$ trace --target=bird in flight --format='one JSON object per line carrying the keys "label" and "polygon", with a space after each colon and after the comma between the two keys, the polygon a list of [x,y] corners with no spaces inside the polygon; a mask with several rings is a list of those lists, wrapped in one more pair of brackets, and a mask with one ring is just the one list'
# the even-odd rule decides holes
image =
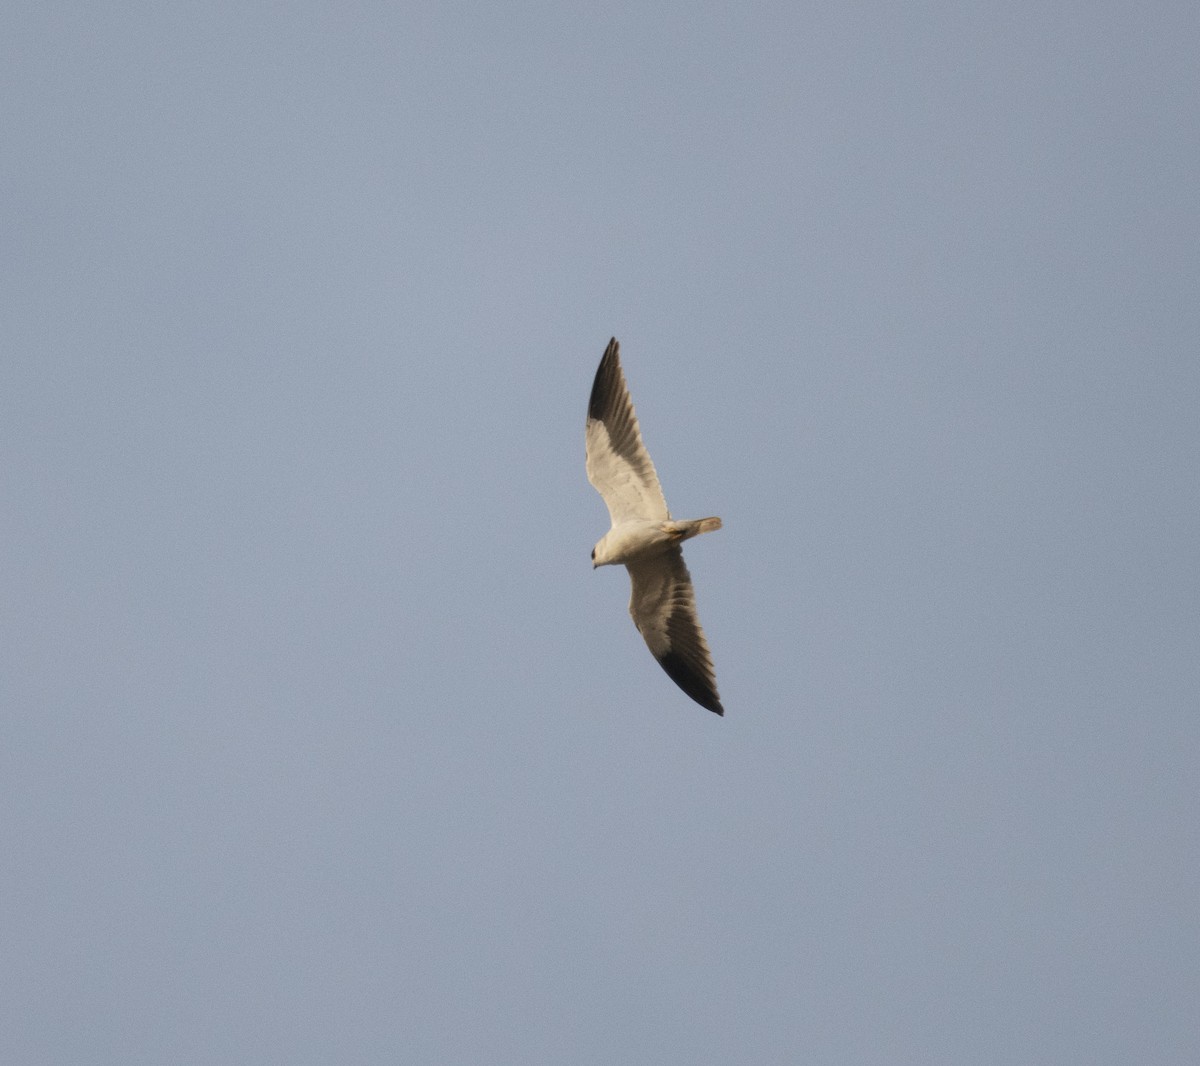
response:
{"label": "bird in flight", "polygon": [[586,426],[586,467],[588,479],[601,495],[610,513],[611,528],[592,549],[593,568],[613,564],[625,564],[631,579],[630,615],[653,655],[676,684],[695,702],[719,715],[725,714],[717,692],[713,661],[697,615],[693,585],[679,545],[686,539],[722,528],[719,517],[672,521],[652,460],[646,450],[620,363],[618,341],[611,339],[596,373],[590,398]]}

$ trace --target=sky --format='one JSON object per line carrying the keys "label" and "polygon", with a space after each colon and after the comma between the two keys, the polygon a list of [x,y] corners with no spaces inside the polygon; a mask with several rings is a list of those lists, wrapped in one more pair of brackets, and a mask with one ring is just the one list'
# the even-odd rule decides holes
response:
{"label": "sky", "polygon": [[[0,486],[0,934],[0,1060],[15,1064],[760,1064],[1190,1064],[1200,1060],[1200,564],[1200,124],[1200,9],[1193,3],[275,4],[8,4],[0,15]],[[584,419],[593,373],[612,335],[673,514],[725,520],[686,548],[727,714],[722,719],[689,702],[649,655],[627,614],[627,576],[589,563],[608,516],[584,474]]]}

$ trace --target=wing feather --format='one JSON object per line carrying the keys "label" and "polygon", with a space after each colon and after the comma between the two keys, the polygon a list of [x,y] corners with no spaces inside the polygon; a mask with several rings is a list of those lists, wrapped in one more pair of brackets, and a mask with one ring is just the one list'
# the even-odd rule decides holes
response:
{"label": "wing feather", "polygon": [[667,520],[670,516],[653,463],[643,443],[638,422],[619,360],[619,344],[614,337],[609,343],[596,373],[589,403],[586,430],[586,466],[588,479],[605,500],[613,526],[630,519]]}
{"label": "wing feather", "polygon": [[717,690],[713,661],[697,615],[693,585],[680,548],[676,545],[664,553],[627,565],[631,578],[630,613],[651,652],[667,673],[686,694],[702,706],[720,715],[724,714]]}

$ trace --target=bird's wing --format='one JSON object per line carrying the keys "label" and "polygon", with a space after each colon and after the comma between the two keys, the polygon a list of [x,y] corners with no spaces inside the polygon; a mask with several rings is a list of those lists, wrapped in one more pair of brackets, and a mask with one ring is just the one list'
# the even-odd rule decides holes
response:
{"label": "bird's wing", "polygon": [[664,553],[627,565],[632,583],[630,613],[650,650],[667,673],[686,694],[702,706],[720,715],[724,713],[717,691],[714,666],[708,646],[697,616],[693,586],[680,548],[676,545]]}
{"label": "bird's wing", "polygon": [[586,427],[586,466],[588,478],[604,499],[614,526],[629,519],[667,520],[670,516],[654,466],[642,440],[637,420],[620,364],[618,341],[612,338],[598,368],[590,397]]}

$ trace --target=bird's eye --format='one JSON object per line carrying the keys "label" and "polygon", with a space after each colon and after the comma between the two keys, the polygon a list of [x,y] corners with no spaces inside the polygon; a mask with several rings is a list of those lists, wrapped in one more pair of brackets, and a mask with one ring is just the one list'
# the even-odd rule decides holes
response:
{"label": "bird's eye", "polygon": [[591,552],[591,557],[594,562],[595,556],[595,549],[593,548]]}

